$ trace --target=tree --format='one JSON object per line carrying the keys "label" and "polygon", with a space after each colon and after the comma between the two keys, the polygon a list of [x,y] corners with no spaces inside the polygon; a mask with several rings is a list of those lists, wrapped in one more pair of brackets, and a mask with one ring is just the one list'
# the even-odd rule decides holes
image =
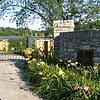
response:
{"label": "tree", "polygon": [[16,19],[16,24],[19,25],[25,25],[29,22],[33,22],[36,17],[41,17],[41,18],[43,22],[44,26],[51,27],[53,26],[53,22],[54,20],[58,20],[73,19],[75,22],[77,30],[79,25],[80,27],[80,24],[88,25],[83,23],[94,22],[100,19],[100,13],[99,15],[100,8],[100,4],[99,0],[2,0],[1,6],[1,16],[8,12],[12,13],[14,22]]}

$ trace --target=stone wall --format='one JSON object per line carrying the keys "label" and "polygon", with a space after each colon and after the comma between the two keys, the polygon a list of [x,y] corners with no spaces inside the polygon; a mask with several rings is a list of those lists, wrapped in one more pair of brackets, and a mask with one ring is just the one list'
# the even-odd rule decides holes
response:
{"label": "stone wall", "polygon": [[60,44],[60,37],[59,36],[61,32],[70,32],[74,31],[74,26],[75,28],[74,23],[74,21],[72,20],[57,20],[53,22],[54,32],[54,38],[55,44],[54,42],[55,51],[54,49],[55,55],[58,55],[54,57],[58,57],[59,54],[60,56],[59,52]]}
{"label": "stone wall", "polygon": [[92,50],[94,53],[93,58],[94,62],[100,62],[100,30],[84,30],[82,31],[66,32],[60,33],[60,35],[59,36],[55,38],[55,46],[57,46],[57,41],[59,42],[58,49],[55,50],[55,53],[56,57],[60,57],[65,60],[72,59],[70,60],[76,61],[77,59],[77,52],[79,49],[82,50]]}

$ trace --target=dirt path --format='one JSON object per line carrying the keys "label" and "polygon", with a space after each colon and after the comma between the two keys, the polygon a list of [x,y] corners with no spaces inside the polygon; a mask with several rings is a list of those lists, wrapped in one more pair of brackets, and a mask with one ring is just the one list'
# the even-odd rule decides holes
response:
{"label": "dirt path", "polygon": [[[17,67],[15,62],[7,61],[0,61],[0,99],[3,100],[43,100],[41,99],[35,95],[31,93],[30,92],[26,87],[25,82],[23,82],[21,78],[23,77],[21,72],[19,68]],[[20,64],[20,61],[18,64],[17,62],[17,66],[18,66],[21,67],[22,66],[19,66]]]}

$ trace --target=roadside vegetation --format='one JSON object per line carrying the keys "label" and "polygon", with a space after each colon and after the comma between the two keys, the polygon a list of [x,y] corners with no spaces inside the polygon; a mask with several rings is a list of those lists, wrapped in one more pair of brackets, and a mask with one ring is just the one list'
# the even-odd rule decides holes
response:
{"label": "roadside vegetation", "polygon": [[54,63],[54,59],[53,54],[51,51],[48,53],[48,60],[46,60],[45,55],[42,51],[38,50],[34,50],[29,48],[27,48],[24,52],[26,59],[27,63],[25,77],[26,81],[31,82],[33,86],[33,91],[35,91],[38,95],[43,96],[48,100],[99,100],[100,98],[100,65],[98,64],[93,67],[87,66],[83,66],[77,62],[74,62],[74,63],[70,60],[64,62],[61,60],[60,60],[56,63]]}

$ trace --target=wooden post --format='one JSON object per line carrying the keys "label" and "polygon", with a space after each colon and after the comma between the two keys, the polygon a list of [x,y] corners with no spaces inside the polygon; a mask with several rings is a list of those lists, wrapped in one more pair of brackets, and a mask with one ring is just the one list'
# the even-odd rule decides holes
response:
{"label": "wooden post", "polygon": [[48,56],[48,41],[44,41],[44,52],[47,60]]}

